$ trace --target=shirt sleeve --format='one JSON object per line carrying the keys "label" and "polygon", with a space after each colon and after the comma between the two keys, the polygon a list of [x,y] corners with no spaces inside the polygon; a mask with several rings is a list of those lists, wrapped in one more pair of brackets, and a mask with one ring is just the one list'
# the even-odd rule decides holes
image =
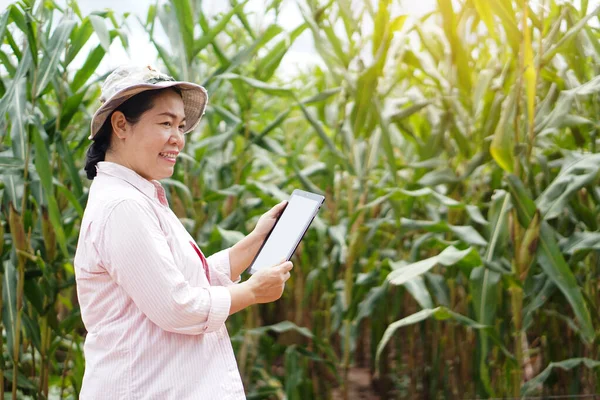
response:
{"label": "shirt sleeve", "polygon": [[207,260],[211,277],[216,277],[216,282],[213,278],[212,285],[225,286],[229,286],[240,282],[242,276],[239,276],[234,282],[231,278],[230,249],[225,249],[208,257]]}
{"label": "shirt sleeve", "polygon": [[213,286],[206,288],[191,286],[177,267],[157,216],[149,206],[135,200],[129,199],[120,202],[113,208],[105,223],[100,240],[101,257],[108,272],[132,299],[137,306],[150,320],[163,329],[170,332],[192,335],[215,331],[222,326],[229,314],[231,299],[229,291],[224,286]]}

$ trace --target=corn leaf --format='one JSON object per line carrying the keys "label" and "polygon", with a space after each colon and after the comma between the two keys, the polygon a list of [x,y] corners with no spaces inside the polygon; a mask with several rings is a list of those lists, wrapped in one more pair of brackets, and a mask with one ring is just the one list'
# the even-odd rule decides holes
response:
{"label": "corn leaf", "polygon": [[497,39],[496,29],[495,28],[493,11],[489,1],[485,0],[473,0],[473,3],[481,19],[485,24],[492,38]]}
{"label": "corn leaf", "polygon": [[503,108],[501,117],[499,122],[495,129],[495,132],[490,147],[490,152],[493,158],[504,171],[511,173],[514,167],[514,134],[508,122],[513,112],[514,104],[514,95],[510,95],[503,103]]}
{"label": "corn leaf", "polygon": [[564,212],[568,202],[580,189],[595,182],[600,170],[600,154],[593,154],[579,155],[576,153],[565,154],[564,164],[558,175],[550,184],[538,198],[536,202],[545,220],[555,219]]}
{"label": "corn leaf", "polygon": [[532,127],[534,123],[535,113],[535,103],[536,91],[537,73],[534,61],[531,30],[527,23],[527,11],[528,9],[525,5],[524,9],[523,24],[524,24],[523,28],[524,32],[523,37],[523,57],[524,69],[523,74],[526,87],[527,108],[527,112],[529,124]]}
{"label": "corn leaf", "polygon": [[44,129],[39,125],[32,130],[33,134],[33,141],[35,145],[35,164],[36,170],[39,175],[45,194],[48,204],[48,209],[53,229],[54,229],[59,246],[65,257],[69,254],[67,247],[66,238],[61,218],[61,214],[54,194],[54,189],[52,181],[52,168],[50,164],[48,152],[46,145],[43,140],[39,129]]}
{"label": "corn leaf", "polygon": [[88,17],[97,35],[104,50],[108,52],[111,43],[111,39],[105,21],[105,19],[97,15],[91,15]]}
{"label": "corn leaf", "polygon": [[177,24],[180,34],[179,38],[183,44],[186,63],[192,60],[194,53],[194,25],[192,9],[190,2],[190,0],[173,0],[172,4],[174,8],[177,21]]}
{"label": "corn leaf", "polygon": [[[583,337],[590,342],[595,338],[595,332],[590,313],[585,302],[580,288],[574,275],[562,254],[554,237],[554,232],[551,226],[547,222],[543,221],[540,230],[540,242],[537,253],[538,261],[540,265],[546,274],[561,291],[568,301],[572,308],[576,316],[580,326]],[[522,226],[529,226],[530,223],[535,213],[536,206],[527,193],[521,181],[515,175],[509,175],[507,179],[512,196],[513,202],[518,214],[519,220]]]}
{"label": "corn leaf", "polygon": [[77,23],[72,20],[65,20],[60,23],[53,34],[45,51],[45,55],[40,66],[38,82],[36,88],[35,97],[38,97],[43,92],[50,81],[59,71],[58,67],[63,48],[65,48],[71,32]]}
{"label": "corn leaf", "polygon": [[570,359],[557,362],[552,362],[538,375],[532,379],[524,383],[521,389],[521,395],[525,396],[537,389],[538,386],[542,386],[549,377],[554,369],[570,370],[581,365],[583,365],[590,369],[600,369],[600,361],[587,358],[574,358]]}

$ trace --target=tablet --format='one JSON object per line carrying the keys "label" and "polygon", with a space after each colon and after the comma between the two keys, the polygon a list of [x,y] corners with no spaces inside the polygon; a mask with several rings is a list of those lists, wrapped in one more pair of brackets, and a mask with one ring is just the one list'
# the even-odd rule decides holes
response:
{"label": "tablet", "polygon": [[324,200],[324,196],[300,190],[294,190],[284,210],[280,215],[273,228],[263,243],[252,263],[249,272],[252,274],[261,269],[278,265],[284,260],[289,261],[317,213]]}

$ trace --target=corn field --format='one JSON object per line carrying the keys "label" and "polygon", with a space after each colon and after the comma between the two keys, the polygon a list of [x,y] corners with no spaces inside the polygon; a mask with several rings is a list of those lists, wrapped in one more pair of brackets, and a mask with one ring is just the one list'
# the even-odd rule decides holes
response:
{"label": "corn field", "polygon": [[[274,0],[265,2],[265,13],[274,17],[259,27],[247,12],[248,0],[230,0],[229,9],[209,18],[199,0],[171,0],[150,6],[144,19],[103,10],[83,16],[75,0],[63,2],[23,0],[10,4],[0,15],[0,256],[2,347],[0,362],[0,398],[78,398],[84,370],[83,343],[85,334],[76,298],[73,259],[89,185],[83,169],[91,113],[99,106],[100,65],[115,40],[128,47],[127,26],[138,24],[158,53],[157,65],[177,79],[198,82],[207,88],[211,100],[202,124],[190,137],[172,178],[164,180],[171,207],[208,255],[235,243],[251,230],[258,217],[297,188],[324,194],[327,200],[292,260],[296,264],[281,301],[253,307],[231,316],[227,322],[248,399],[438,399],[600,394],[600,148],[600,17],[600,8],[554,0],[438,0],[434,10],[418,19],[395,13],[392,0]],[[312,36],[320,62],[292,76],[281,68],[283,58],[300,34]],[[280,10],[291,3],[302,11],[296,26],[281,26]]]}

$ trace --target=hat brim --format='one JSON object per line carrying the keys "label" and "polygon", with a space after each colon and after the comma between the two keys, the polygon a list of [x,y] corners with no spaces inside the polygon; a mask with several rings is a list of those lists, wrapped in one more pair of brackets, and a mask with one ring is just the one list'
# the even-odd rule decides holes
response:
{"label": "hat brim", "polygon": [[172,87],[176,87],[181,90],[182,99],[184,104],[184,110],[186,121],[184,133],[190,132],[198,125],[205,110],[208,98],[207,92],[205,88],[199,85],[188,82],[180,81],[163,81],[155,83],[146,83],[129,86],[117,92],[110,98],[95,112],[91,122],[91,131],[89,139],[93,139],[105,122],[108,117],[113,111],[127,100],[136,95],[145,91],[162,89]]}

